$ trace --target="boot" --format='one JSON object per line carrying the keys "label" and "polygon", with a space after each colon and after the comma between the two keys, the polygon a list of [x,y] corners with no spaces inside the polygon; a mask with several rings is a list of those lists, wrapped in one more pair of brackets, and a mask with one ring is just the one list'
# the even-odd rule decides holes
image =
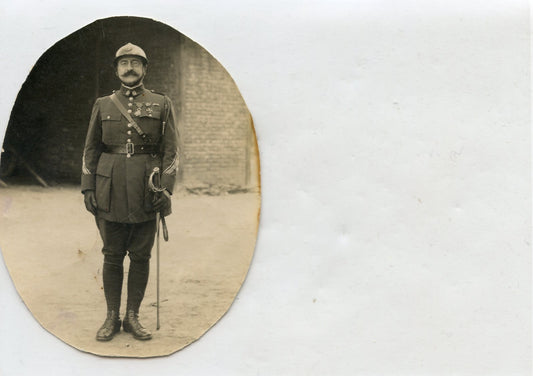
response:
{"label": "boot", "polygon": [[138,320],[138,314],[132,310],[128,310],[125,317],[123,321],[123,328],[125,332],[132,333],[135,338],[141,340],[149,340],[153,337],[150,332],[142,326]]}
{"label": "boot", "polygon": [[103,281],[104,293],[108,312],[113,311],[118,314],[120,311],[121,295],[123,280],[123,263],[124,255],[107,255],[104,257],[103,272]]}
{"label": "boot", "polygon": [[127,283],[127,303],[126,312],[131,310],[138,313],[142,301],[144,297],[149,275],[149,260],[138,260],[134,259],[132,260],[130,255],[130,264]]}
{"label": "boot", "polygon": [[118,316],[118,312],[114,311],[108,311],[106,320],[102,326],[98,331],[96,337],[97,341],[108,341],[112,339],[116,333],[120,332],[121,322]]}

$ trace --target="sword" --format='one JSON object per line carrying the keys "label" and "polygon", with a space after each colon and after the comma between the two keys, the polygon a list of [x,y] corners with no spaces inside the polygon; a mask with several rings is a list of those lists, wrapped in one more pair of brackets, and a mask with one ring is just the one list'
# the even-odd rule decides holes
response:
{"label": "sword", "polygon": [[[156,305],[157,313],[157,322],[156,329],[159,330],[160,328],[160,314],[159,316],[160,308],[160,242],[159,244],[160,236],[160,222],[162,222],[163,228],[163,236],[166,242],[168,239],[168,233],[164,216],[163,217],[159,211],[156,214],[156,266],[156,281],[157,301]],[[161,188],[160,183],[160,171],[158,167],[154,167],[152,173],[150,174],[148,182],[150,190],[156,195],[160,195],[164,188]]]}

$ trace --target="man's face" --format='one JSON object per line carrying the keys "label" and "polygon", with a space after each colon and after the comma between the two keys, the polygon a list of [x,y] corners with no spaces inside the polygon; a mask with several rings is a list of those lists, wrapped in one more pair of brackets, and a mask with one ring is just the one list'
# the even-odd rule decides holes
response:
{"label": "man's face", "polygon": [[117,75],[124,85],[129,86],[134,86],[140,83],[143,79],[146,73],[146,68],[143,64],[142,60],[138,58],[134,57],[124,57],[119,59],[117,63],[116,72]]}

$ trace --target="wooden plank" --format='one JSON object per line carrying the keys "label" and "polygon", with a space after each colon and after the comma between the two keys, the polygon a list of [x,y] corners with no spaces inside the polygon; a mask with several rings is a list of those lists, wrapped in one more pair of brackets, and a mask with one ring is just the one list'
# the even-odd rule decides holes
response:
{"label": "wooden plank", "polygon": [[16,150],[11,147],[7,149],[14,154],[15,154],[19,163],[23,164],[25,168],[29,171],[42,186],[46,188],[49,188],[49,186],[43,178],[39,176],[39,175],[29,164],[29,163],[24,160]]}

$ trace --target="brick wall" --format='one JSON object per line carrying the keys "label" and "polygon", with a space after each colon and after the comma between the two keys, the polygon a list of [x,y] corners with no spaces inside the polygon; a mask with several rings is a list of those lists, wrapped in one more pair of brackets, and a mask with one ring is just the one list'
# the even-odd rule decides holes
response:
{"label": "brick wall", "polygon": [[248,171],[250,167],[249,153],[251,132],[251,118],[243,100],[235,84],[224,68],[206,51],[190,40],[186,38],[181,46],[180,86],[182,102],[178,117],[183,131],[185,161],[183,174],[188,178],[187,184],[222,184],[247,185]]}

